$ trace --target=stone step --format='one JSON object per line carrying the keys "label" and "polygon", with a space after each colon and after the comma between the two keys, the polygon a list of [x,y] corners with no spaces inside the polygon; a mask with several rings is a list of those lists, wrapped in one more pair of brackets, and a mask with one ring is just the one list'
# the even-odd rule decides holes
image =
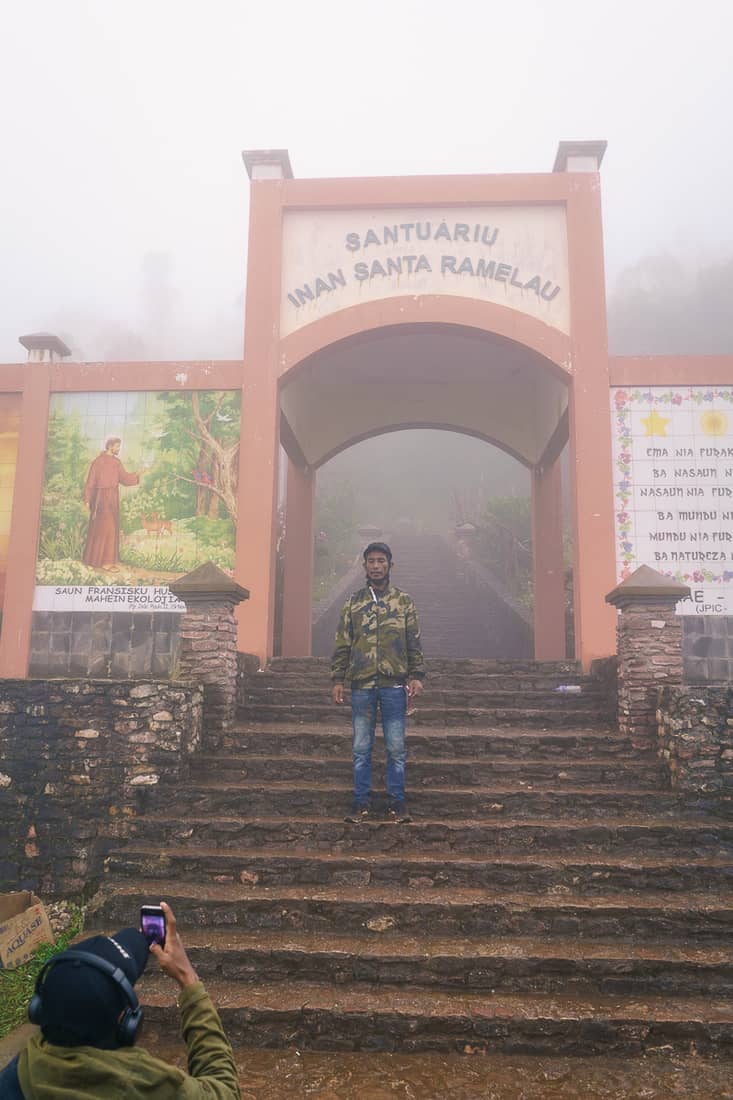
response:
{"label": "stone step", "polygon": [[[583,676],[580,662],[569,660],[548,661],[530,659],[446,658],[428,656],[425,661],[427,675],[483,675],[501,673],[512,675],[522,673],[530,674],[569,675]],[[301,671],[306,672],[320,672],[328,675],[330,671],[330,657],[272,657],[267,665],[266,671],[282,673]]]}
{"label": "stone step", "polygon": [[[199,976],[207,984],[213,980],[270,982],[285,981],[327,981],[335,984],[369,982],[399,986],[407,984],[443,989],[468,989],[512,993],[551,992],[558,994],[585,993],[729,997],[733,990],[733,951],[728,944],[636,943],[568,938],[444,937],[371,932],[343,935],[319,932],[223,930],[203,927],[185,931],[186,950]],[[101,929],[111,935],[115,929]]]}
{"label": "stone step", "polygon": [[[428,1100],[506,1100],[627,1100],[731,1100],[729,1060],[692,1053],[671,1052],[658,1047],[647,1057],[624,1054],[554,1056],[551,1052],[540,1057],[519,1053],[489,1053],[479,1057],[465,1056],[485,1051],[466,1043],[461,1053],[450,1052],[302,1051],[294,1047],[257,1049],[235,1046],[234,1055],[244,1100],[347,1100],[406,1100],[410,1097]],[[186,1070],[186,1053],[179,1037],[151,1046],[149,1030],[145,1029],[144,1047],[167,1063]]]}
{"label": "stone step", "polygon": [[[598,709],[581,701],[560,707],[548,708],[511,707],[482,709],[465,707],[421,707],[418,702],[416,713],[409,718],[409,726],[473,726],[484,728],[500,725],[566,728],[581,725],[591,725],[604,720]],[[350,722],[349,711],[346,707],[337,707],[333,705],[256,703],[238,708],[240,720],[315,723],[324,723],[331,726]]]}
{"label": "stone step", "polygon": [[[294,1046],[300,1049],[432,1050],[521,1051],[537,1054],[584,1053],[635,1053],[666,1047],[685,1052],[693,1045],[700,1054],[714,1049],[728,1054],[733,1050],[733,1009],[726,999],[604,995],[560,997],[545,993],[516,995],[430,990],[410,985],[399,989],[367,984],[333,986],[327,983],[277,982],[269,984],[214,981],[207,986],[234,1046]],[[140,998],[146,1013],[146,1030],[156,1044],[179,1033],[179,1016],[169,979],[152,973],[140,984]]]}
{"label": "stone step", "polygon": [[707,890],[676,893],[613,891],[588,895],[576,889],[540,895],[500,889],[490,892],[475,888],[378,887],[281,885],[273,887],[142,878],[108,881],[92,900],[88,908],[88,927],[120,927],[132,923],[142,904],[167,900],[184,929],[198,927],[246,930],[318,931],[330,934],[362,933],[365,929],[386,932],[447,936],[557,936],[585,939],[730,944],[733,933],[733,892]]}
{"label": "stone step", "polygon": [[584,891],[589,895],[612,891],[691,891],[733,889],[733,860],[729,857],[693,857],[655,853],[618,856],[606,853],[556,855],[552,853],[486,855],[482,858],[446,853],[358,853],[297,852],[289,848],[249,849],[233,852],[212,847],[192,846],[172,848],[129,845],[113,851],[104,860],[107,875],[158,879],[176,877],[182,882],[249,884],[277,888],[282,885],[355,886],[370,887],[397,886],[408,889],[463,888],[541,892]]}
{"label": "stone step", "polygon": [[[494,757],[547,759],[580,757],[584,759],[606,757],[644,759],[627,738],[607,728],[551,730],[501,728],[484,730],[455,728],[438,730],[428,728],[410,729],[408,743],[409,755],[424,759]],[[252,753],[256,755],[315,756],[325,760],[342,752],[345,745],[350,751],[351,729],[283,723],[252,723],[234,728],[225,737],[224,753]],[[206,753],[197,759],[206,760]]]}
{"label": "stone step", "polygon": [[[583,690],[599,691],[603,689],[600,681],[577,670],[572,672],[544,671],[540,666],[526,671],[491,670],[438,672],[428,664],[425,681],[425,690],[551,690],[562,684],[582,685]],[[330,688],[332,681],[329,664],[321,668],[307,669],[266,669],[247,675],[243,681],[247,686],[274,687],[280,685],[292,687],[317,687]]]}
{"label": "stone step", "polygon": [[[485,787],[496,781],[522,780],[526,783],[553,781],[558,787],[590,784],[594,786],[613,785],[628,786],[635,790],[662,788],[663,778],[660,763],[610,759],[577,759],[548,761],[528,759],[420,760],[411,752],[408,767],[410,788],[433,789],[451,787]],[[213,777],[238,775],[251,780],[305,781],[322,779],[325,771],[331,779],[343,783],[348,782],[353,774],[352,757],[343,755],[352,739],[344,737],[341,747],[342,755],[325,759],[308,756],[211,755],[197,763],[200,774]],[[384,767],[382,746],[377,745],[375,755],[373,776],[375,787],[383,786]]]}
{"label": "stone step", "polygon": [[[419,709],[430,710],[440,707],[482,709],[514,707],[520,702],[522,707],[529,709],[539,708],[573,710],[599,707],[603,702],[602,693],[596,689],[584,689],[578,694],[562,694],[549,689],[480,689],[476,688],[460,689],[452,687],[436,688],[431,685],[427,686],[414,705]],[[330,684],[294,686],[284,683],[265,685],[256,680],[251,686],[247,685],[241,704],[245,709],[264,704],[273,704],[283,706],[330,705]],[[342,710],[351,712],[350,695],[347,690]]]}
{"label": "stone step", "polygon": [[702,858],[705,854],[733,855],[733,822],[649,818],[548,821],[496,820],[470,821],[416,820],[407,831],[397,829],[391,821],[371,818],[355,827],[339,818],[318,817],[291,819],[272,817],[249,819],[239,816],[188,816],[184,818],[161,814],[137,817],[129,822],[129,839],[137,849],[143,844],[168,847],[205,846],[225,850],[290,846],[294,850],[334,852],[414,852],[455,853],[567,852],[577,859],[579,854],[643,852],[675,853]]}
{"label": "stone step", "polygon": [[354,936],[298,931],[251,932],[203,928],[185,932],[186,950],[199,976],[207,985],[212,981],[290,982],[373,983],[398,987],[407,984],[442,989],[485,990],[492,993],[619,994],[729,997],[733,991],[733,950],[727,945],[694,946],[671,943],[628,944],[597,940],[476,937],[466,938],[367,932]]}
{"label": "stone step", "polygon": [[[563,787],[555,783],[491,783],[481,790],[473,788],[411,789],[408,769],[408,801],[415,820],[441,818],[447,821],[478,817],[581,818],[608,813],[617,815],[645,813],[672,816],[684,806],[684,800],[675,792],[659,790],[640,791],[606,787]],[[170,793],[160,790],[161,798],[166,796],[179,814],[240,814],[244,817],[279,815],[291,820],[304,816],[342,817],[353,801],[351,782],[291,782],[243,780],[236,776],[218,781],[193,775],[187,784]],[[375,788],[375,813],[383,813],[385,797]]]}

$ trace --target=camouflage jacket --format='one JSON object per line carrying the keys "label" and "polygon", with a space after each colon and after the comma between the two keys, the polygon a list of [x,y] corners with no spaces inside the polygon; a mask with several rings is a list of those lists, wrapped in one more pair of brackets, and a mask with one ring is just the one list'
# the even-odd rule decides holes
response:
{"label": "camouflage jacket", "polygon": [[375,600],[370,589],[368,585],[352,595],[343,608],[337,632],[331,670],[333,683],[342,683],[347,680],[361,687],[386,686],[405,683],[409,678],[424,679],[425,671],[416,610],[412,597],[392,586]]}

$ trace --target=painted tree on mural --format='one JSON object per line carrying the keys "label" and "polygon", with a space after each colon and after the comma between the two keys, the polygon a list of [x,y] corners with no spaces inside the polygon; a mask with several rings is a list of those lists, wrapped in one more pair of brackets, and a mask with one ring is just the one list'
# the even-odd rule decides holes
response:
{"label": "painted tree on mural", "polygon": [[49,418],[48,436],[40,545],[40,556],[46,558],[81,558],[88,516],[83,501],[83,489],[88,467],[88,442],[77,414],[65,414],[59,409],[52,409]]}
{"label": "painted tree on mural", "polygon": [[193,496],[194,515],[215,519],[220,517],[222,506],[226,515],[236,524],[239,448],[239,394],[227,392],[194,392],[185,394],[166,393],[161,395],[159,420],[161,453],[177,457],[174,477],[180,488],[190,485]]}

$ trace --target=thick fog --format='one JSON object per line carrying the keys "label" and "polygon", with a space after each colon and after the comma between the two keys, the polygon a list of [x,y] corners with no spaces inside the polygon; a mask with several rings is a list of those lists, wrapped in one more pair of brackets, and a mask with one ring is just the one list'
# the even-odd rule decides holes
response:
{"label": "thick fog", "polygon": [[80,358],[240,357],[246,252],[248,181],[239,156],[243,148],[288,147],[296,176],[548,171],[560,139],[606,138],[610,144],[602,169],[609,285],[645,257],[670,258],[685,282],[700,268],[729,260],[733,251],[733,167],[728,122],[733,85],[730,57],[733,11],[729,4],[704,0],[694,5],[668,0],[598,2],[529,0],[515,5],[474,0],[373,0],[368,6],[336,0],[245,2],[238,0],[30,0],[4,6],[0,47],[0,112],[2,116],[2,305],[0,309],[0,361],[23,359],[17,336],[43,328],[62,333]]}

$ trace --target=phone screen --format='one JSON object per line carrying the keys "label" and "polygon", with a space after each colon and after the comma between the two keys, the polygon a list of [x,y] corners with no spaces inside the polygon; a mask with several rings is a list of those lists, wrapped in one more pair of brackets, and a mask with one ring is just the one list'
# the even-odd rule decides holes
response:
{"label": "phone screen", "polygon": [[165,916],[160,908],[144,907],[141,911],[141,930],[149,945],[156,943],[160,945],[161,947],[165,945]]}

